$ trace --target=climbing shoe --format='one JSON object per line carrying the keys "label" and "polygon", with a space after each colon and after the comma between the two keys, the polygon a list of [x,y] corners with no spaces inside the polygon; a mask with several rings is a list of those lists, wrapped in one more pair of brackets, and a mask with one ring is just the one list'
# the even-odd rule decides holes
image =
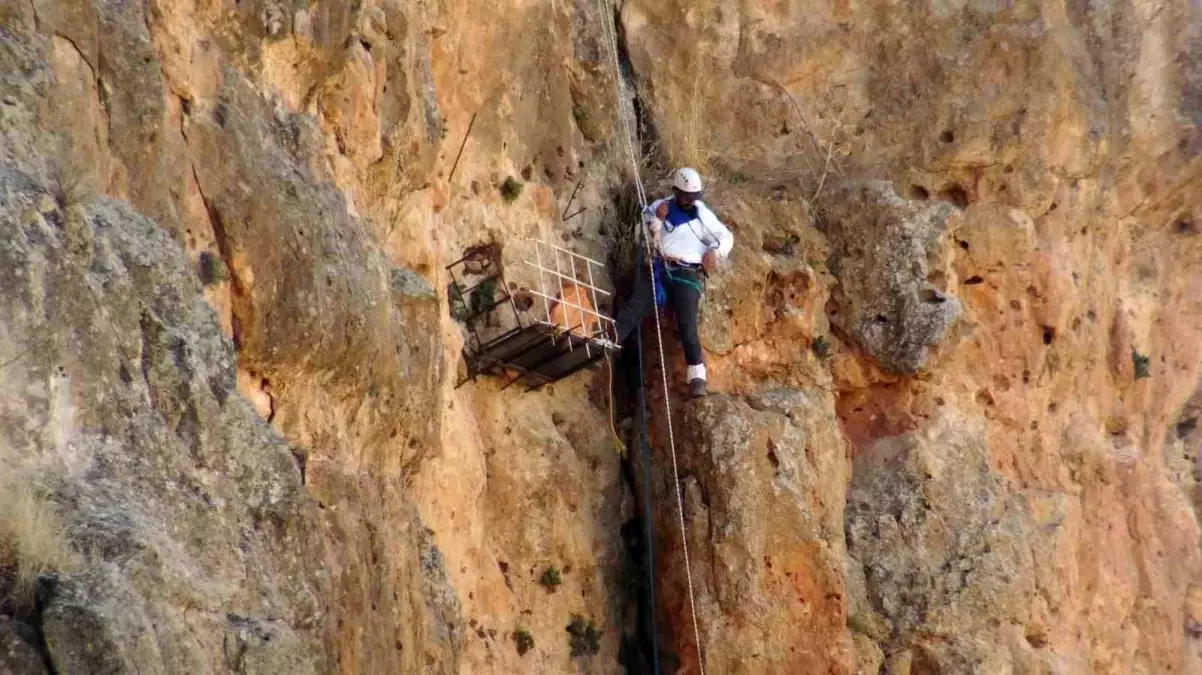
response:
{"label": "climbing shoe", "polygon": [[690,380],[689,388],[690,396],[693,398],[700,398],[707,395],[707,384],[706,380],[698,378]]}

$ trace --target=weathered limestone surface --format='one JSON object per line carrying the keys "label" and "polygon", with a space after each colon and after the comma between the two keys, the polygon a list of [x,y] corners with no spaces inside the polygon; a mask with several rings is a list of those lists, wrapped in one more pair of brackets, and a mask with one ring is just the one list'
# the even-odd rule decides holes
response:
{"label": "weathered limestone surface", "polygon": [[[596,667],[615,662],[621,617],[618,469],[600,417],[579,391],[561,406],[544,394],[500,406],[499,395],[453,392],[461,338],[435,289],[451,252],[482,240],[534,233],[556,207],[550,189],[570,182],[591,152],[575,123],[591,105],[589,127],[600,136],[611,122],[587,82],[597,61],[594,13],[494,7],[493,35],[454,28],[475,3],[430,10],[405,3],[86,3],[36,1],[1,7],[3,240],[7,253],[2,340],[5,470],[39,487],[63,513],[82,566],[59,574],[52,599],[33,610],[46,639],[39,647],[60,672],[476,672],[574,668],[564,630],[574,612],[590,616],[604,632]],[[498,182],[530,166],[526,197],[498,218]],[[477,112],[472,143],[450,188],[451,151]],[[529,61],[519,84],[494,67],[500,50]],[[551,594],[536,582],[545,567],[563,569],[564,586]],[[520,658],[510,634],[520,627],[534,634],[535,651]],[[601,180],[581,194],[595,213],[607,179],[601,155]],[[453,192],[461,202],[453,219],[438,216]],[[565,57],[581,61],[570,73],[547,68]],[[473,62],[446,56],[468,41]],[[524,41],[551,23],[564,32]]]}
{"label": "weathered limestone surface", "polygon": [[[737,234],[733,260],[710,279],[701,328],[715,396],[695,403],[672,397],[686,532],[680,533],[662,392],[651,390],[657,576],[665,663],[695,673],[696,653],[681,554],[687,536],[707,673],[1202,673],[1202,563],[1197,516],[1202,384],[1202,11],[1196,3],[949,2],[918,4],[626,0],[613,9],[602,2],[241,0],[14,0],[0,4],[0,475],[30,487],[61,513],[76,564],[43,576],[29,605],[8,600],[13,561],[0,559],[0,672],[391,673],[637,672],[634,548],[636,503],[611,439],[604,369],[529,394],[487,379],[459,386],[465,333],[449,314],[445,265],[477,243],[501,244],[509,282],[529,286],[523,238],[538,237],[604,259],[630,200],[618,109],[637,121],[650,190],[662,194],[669,167],[690,162],[709,178],[708,201]],[[616,103],[604,23],[614,19],[633,99]],[[591,654],[574,655],[565,628],[576,614],[598,630]],[[666,316],[670,384],[680,386],[684,365]],[[498,188],[510,176],[524,185],[511,203]],[[648,350],[647,385],[660,383],[659,360]],[[580,216],[561,218],[576,185]],[[519,654],[517,630],[534,643]],[[539,582],[554,567],[561,585]]]}
{"label": "weathered limestone surface", "polygon": [[[854,654],[816,630],[804,643],[832,645],[796,672],[929,673],[1198,672],[1202,669],[1192,599],[1200,575],[1196,502],[1200,308],[1202,133],[1198,126],[1199,8],[1186,4],[1051,5],[1025,2],[891,5],[629,1],[620,10],[644,108],[669,161],[702,164],[713,178],[707,199],[735,229],[738,244],[731,266],[711,282],[701,334],[710,354],[711,388],[744,397],[779,387],[833,390],[835,415],[851,453],[841,470],[850,488],[822,492],[823,501],[845,501],[846,576],[826,589],[841,594]],[[713,582],[699,561],[693,575],[703,579],[701,633],[711,665],[750,654],[747,641],[732,648],[720,630],[741,613],[709,602]],[[726,530],[692,530],[689,549],[704,558],[712,543],[772,532],[776,519],[761,518]],[[673,644],[684,659],[694,650],[686,604],[663,605],[675,630]],[[697,411],[715,403],[689,404],[676,421],[678,438],[697,436]],[[731,485],[712,505],[765,498],[763,489]],[[723,472],[693,464],[685,485],[712,485]],[[773,574],[765,561],[759,560],[725,582]],[[780,672],[743,658],[745,672]],[[667,448],[663,421],[654,432],[658,452]],[[676,583],[680,569],[664,562],[665,583]],[[704,520],[707,509],[686,503],[686,514]],[[755,456],[742,436],[728,447]],[[798,499],[781,494],[776,509],[792,508]],[[781,596],[771,610],[786,611],[794,600]]]}

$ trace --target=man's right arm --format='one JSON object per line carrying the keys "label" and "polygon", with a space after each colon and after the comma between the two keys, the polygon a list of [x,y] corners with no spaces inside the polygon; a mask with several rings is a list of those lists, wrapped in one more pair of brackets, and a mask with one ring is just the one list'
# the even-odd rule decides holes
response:
{"label": "man's right arm", "polygon": [[658,250],[660,247],[660,235],[663,225],[663,221],[667,214],[667,203],[665,199],[659,199],[648,206],[644,212],[644,223],[650,232],[654,246]]}

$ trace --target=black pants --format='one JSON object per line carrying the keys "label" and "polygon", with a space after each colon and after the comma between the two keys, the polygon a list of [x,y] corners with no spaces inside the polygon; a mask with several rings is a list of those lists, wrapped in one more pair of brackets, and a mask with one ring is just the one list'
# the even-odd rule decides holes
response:
{"label": "black pants", "polygon": [[[673,268],[671,274],[677,279],[666,281],[666,298],[677,318],[679,333],[687,364],[691,366],[704,364],[698,331],[698,310],[701,294],[700,288],[700,272],[685,268]],[[634,290],[615,318],[616,341],[622,345],[655,306],[649,275],[650,271],[643,265],[640,269]]]}

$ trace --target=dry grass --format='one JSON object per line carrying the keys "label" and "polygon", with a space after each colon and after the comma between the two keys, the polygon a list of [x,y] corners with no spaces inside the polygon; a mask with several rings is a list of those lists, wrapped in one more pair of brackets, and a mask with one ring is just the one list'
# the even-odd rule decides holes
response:
{"label": "dry grass", "polygon": [[73,556],[66,539],[64,524],[57,509],[28,485],[17,485],[13,481],[0,479],[0,569],[12,582],[11,595],[7,599],[19,607],[31,605],[36,580],[47,572],[68,570],[73,561]]}
{"label": "dry grass", "polygon": [[60,159],[52,166],[49,187],[60,208],[65,210],[74,205],[84,204],[95,200],[98,192],[94,170],[86,164],[86,160],[77,153],[73,145],[73,141],[64,141]]}
{"label": "dry grass", "polygon": [[[700,41],[693,49],[691,62],[692,86],[688,106],[684,133],[682,165],[693,167],[704,173],[708,173],[708,158],[703,149],[705,142],[712,134],[707,134],[703,124],[703,114],[702,105],[705,95],[702,84],[708,81],[709,68],[713,65],[706,57],[708,52]],[[697,23],[700,35],[708,37],[712,22],[711,9],[709,3],[702,3],[693,10],[698,12]]]}

